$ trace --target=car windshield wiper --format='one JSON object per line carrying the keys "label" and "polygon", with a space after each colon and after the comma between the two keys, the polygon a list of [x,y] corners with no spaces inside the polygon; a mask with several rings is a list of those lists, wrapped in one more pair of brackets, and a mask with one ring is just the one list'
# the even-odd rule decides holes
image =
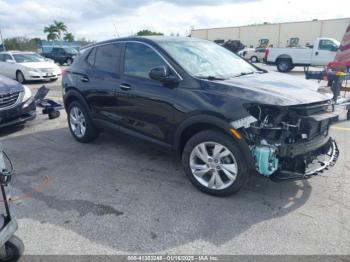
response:
{"label": "car windshield wiper", "polygon": [[243,76],[248,75],[256,73],[252,71],[250,72],[242,72],[236,75],[232,76],[232,78]]}
{"label": "car windshield wiper", "polygon": [[207,80],[211,81],[218,80],[226,80],[228,79],[220,76],[195,76],[198,78]]}

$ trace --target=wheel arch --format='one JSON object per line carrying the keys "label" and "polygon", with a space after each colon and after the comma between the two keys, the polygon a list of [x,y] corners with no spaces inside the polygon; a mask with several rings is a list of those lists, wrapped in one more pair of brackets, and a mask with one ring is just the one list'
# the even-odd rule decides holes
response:
{"label": "wheel arch", "polygon": [[82,103],[85,107],[85,108],[91,112],[91,108],[84,97],[77,89],[73,88],[72,88],[68,90],[67,90],[65,95],[64,98],[64,106],[66,110],[67,111],[70,104],[71,103],[74,101],[78,101]]}
{"label": "wheel arch", "polygon": [[283,59],[289,59],[293,65],[293,60],[291,56],[287,54],[282,54],[280,55],[276,58],[275,63],[279,62],[278,61],[278,60]]}
{"label": "wheel arch", "polygon": [[231,127],[226,121],[215,116],[202,115],[198,115],[190,118],[184,121],[178,128],[175,133],[174,147],[179,157],[181,158],[183,149],[189,139],[196,134],[202,131],[210,129],[218,130],[231,137],[243,154],[244,158],[247,162],[248,166],[251,170],[255,170],[255,163],[251,153],[248,145],[244,138],[240,139],[236,138],[230,131]]}

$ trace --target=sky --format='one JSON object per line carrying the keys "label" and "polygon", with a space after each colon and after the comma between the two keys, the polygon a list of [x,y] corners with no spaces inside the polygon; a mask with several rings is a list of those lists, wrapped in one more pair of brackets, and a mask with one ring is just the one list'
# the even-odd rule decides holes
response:
{"label": "sky", "polygon": [[349,17],[349,0],[337,0],[335,4],[319,0],[192,0],[81,0],[77,1],[71,0],[0,0],[0,27],[5,38],[16,36],[37,37],[45,38],[43,28],[55,20],[64,22],[68,26],[68,30],[77,38],[85,37],[86,39],[98,41],[120,36],[129,36],[143,29],[161,32],[167,35],[180,33],[181,37],[187,35],[192,27],[196,29],[203,28],[246,25],[267,22],[286,22],[319,19],[327,19]]}

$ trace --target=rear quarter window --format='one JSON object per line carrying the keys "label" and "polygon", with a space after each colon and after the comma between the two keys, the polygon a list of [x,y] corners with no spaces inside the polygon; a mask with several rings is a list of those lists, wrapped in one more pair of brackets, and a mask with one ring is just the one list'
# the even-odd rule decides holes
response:
{"label": "rear quarter window", "polygon": [[121,44],[119,43],[112,43],[114,44],[109,44],[101,46],[96,47],[90,54],[88,58],[89,59],[90,58],[90,61],[93,61],[93,52],[96,52],[94,62],[94,67],[98,69],[99,70],[112,73],[117,73],[120,61],[121,48]]}

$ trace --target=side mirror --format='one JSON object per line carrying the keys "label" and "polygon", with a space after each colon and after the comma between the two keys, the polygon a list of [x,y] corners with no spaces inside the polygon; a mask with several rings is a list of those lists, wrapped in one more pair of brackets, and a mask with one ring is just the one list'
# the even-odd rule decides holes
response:
{"label": "side mirror", "polygon": [[162,82],[177,82],[178,80],[178,78],[172,75],[171,74],[169,70],[166,66],[159,66],[151,69],[149,73],[149,77],[154,80]]}
{"label": "side mirror", "polygon": [[8,59],[5,61],[8,63],[14,64],[15,63],[14,60]]}

